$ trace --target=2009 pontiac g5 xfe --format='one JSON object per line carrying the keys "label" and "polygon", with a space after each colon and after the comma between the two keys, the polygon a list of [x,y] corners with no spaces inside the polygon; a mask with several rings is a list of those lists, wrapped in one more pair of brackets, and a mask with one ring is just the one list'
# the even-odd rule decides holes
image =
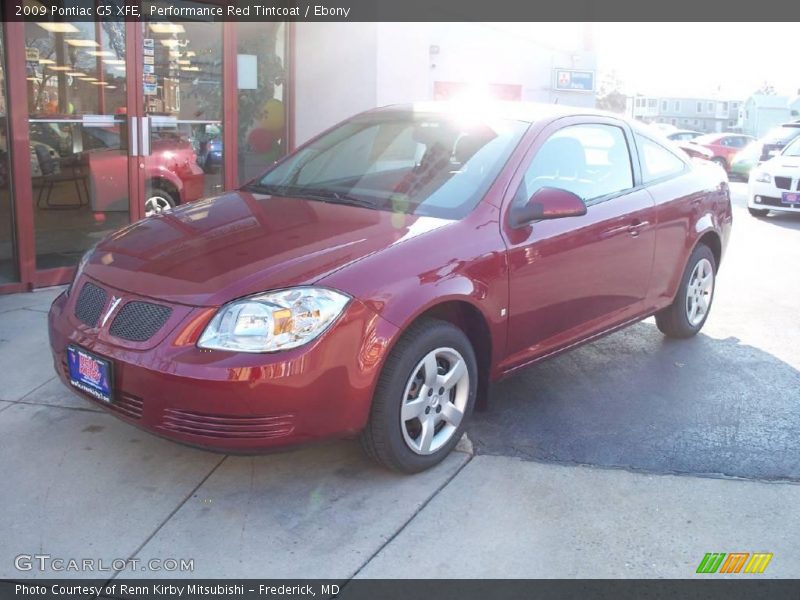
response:
{"label": "2009 pontiac g5 xfe", "polygon": [[454,104],[392,106],[360,114],[318,136],[239,190],[144,219],[108,236],[82,258],[71,287],[55,300],[48,319],[55,367],[66,384],[129,423],[182,442],[225,451],[249,451],[330,437],[359,436],[367,453],[385,466],[411,473],[441,461],[454,448],[488,383],[536,361],[654,314],[660,330],[670,337],[690,337],[700,331],[711,309],[716,276],[733,222],[726,175],[715,164],[694,162],[669,142],[615,116],[554,106],[502,104],[471,111]]}

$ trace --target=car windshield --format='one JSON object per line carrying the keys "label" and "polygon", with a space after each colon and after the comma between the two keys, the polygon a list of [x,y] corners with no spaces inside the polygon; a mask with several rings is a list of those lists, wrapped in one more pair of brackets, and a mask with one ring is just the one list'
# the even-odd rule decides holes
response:
{"label": "car windshield", "polygon": [[796,138],[795,140],[788,144],[785,148],[782,153],[783,156],[794,157],[800,157],[800,138]]}
{"label": "car windshield", "polygon": [[362,206],[375,209],[453,219],[461,218],[471,211],[488,189],[519,142],[530,123],[504,119],[466,122],[437,113],[388,112],[357,117],[337,127],[278,164],[261,178],[245,186],[245,190]]}

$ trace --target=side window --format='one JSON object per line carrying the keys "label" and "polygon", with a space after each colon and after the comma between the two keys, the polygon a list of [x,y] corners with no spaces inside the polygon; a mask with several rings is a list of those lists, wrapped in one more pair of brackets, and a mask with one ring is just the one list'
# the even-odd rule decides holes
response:
{"label": "side window", "polygon": [[678,174],[684,171],[686,168],[685,162],[672,152],[659,144],[643,136],[636,134],[636,138],[640,153],[643,179],[645,183],[662,178]]}
{"label": "side window", "polygon": [[539,149],[528,168],[521,183],[514,196],[514,203],[523,204],[541,187],[555,187],[573,192],[588,204],[595,199],[632,188],[633,180],[629,149],[622,129],[613,125],[582,124],[565,127],[552,134]]}

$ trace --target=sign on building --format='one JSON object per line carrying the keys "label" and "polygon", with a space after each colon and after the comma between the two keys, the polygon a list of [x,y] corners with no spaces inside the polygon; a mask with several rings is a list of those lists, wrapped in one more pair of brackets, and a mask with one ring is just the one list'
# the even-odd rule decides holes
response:
{"label": "sign on building", "polygon": [[594,71],[575,70],[567,69],[554,69],[554,76],[555,82],[554,89],[560,91],[593,92],[595,88],[595,75]]}

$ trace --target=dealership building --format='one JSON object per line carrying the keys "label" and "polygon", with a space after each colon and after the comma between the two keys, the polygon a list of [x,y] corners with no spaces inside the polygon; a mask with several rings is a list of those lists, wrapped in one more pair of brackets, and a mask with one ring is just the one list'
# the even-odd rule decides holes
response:
{"label": "dealership building", "polygon": [[81,255],[105,235],[149,214],[238,187],[296,146],[345,117],[376,106],[470,95],[594,107],[596,65],[589,28],[565,45],[554,47],[533,43],[521,25],[458,23],[316,23],[181,21],[117,22],[50,21],[33,16],[27,22],[2,22],[0,47],[0,294],[69,282]]}

